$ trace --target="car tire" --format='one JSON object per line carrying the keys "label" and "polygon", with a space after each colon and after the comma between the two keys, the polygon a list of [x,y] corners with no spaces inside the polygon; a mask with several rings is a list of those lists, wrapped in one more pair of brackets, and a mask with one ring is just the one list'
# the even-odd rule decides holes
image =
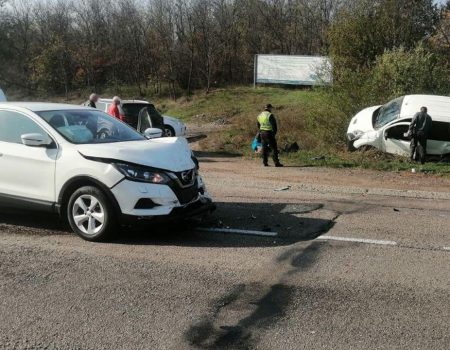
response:
{"label": "car tire", "polygon": [[169,125],[164,125],[165,131],[165,136],[168,137],[175,137],[176,135],[175,131],[173,127]]}
{"label": "car tire", "polygon": [[357,150],[354,146],[354,140],[347,140],[347,149],[349,152],[353,152]]}
{"label": "car tire", "polygon": [[74,232],[82,238],[88,241],[103,241],[112,236],[117,226],[117,222],[113,207],[111,202],[101,190],[92,186],[85,186],[76,190],[71,196],[68,202],[67,209],[67,218],[70,226]]}

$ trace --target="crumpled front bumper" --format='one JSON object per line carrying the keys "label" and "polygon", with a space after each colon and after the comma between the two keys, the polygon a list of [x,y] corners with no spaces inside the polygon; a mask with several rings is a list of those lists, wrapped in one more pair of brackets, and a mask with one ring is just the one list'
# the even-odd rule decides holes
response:
{"label": "crumpled front bumper", "polygon": [[145,220],[150,220],[153,222],[166,222],[183,220],[195,218],[204,216],[211,213],[216,210],[216,205],[210,198],[206,197],[201,197],[200,199],[184,207],[180,207],[174,208],[170,214],[165,216],[152,217],[148,218],[141,218]]}

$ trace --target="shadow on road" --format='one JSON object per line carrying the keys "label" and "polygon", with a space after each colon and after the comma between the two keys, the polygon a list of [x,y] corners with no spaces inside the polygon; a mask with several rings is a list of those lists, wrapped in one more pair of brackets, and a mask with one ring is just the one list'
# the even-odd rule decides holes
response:
{"label": "shadow on road", "polygon": [[241,153],[236,153],[223,151],[219,152],[205,151],[194,151],[194,155],[202,161],[204,161],[205,160],[200,158],[234,158],[242,157],[244,155]]}
{"label": "shadow on road", "polygon": [[288,245],[301,241],[311,240],[330,229],[334,223],[332,219],[314,217],[308,214],[322,209],[322,204],[306,203],[269,203],[265,204],[259,203],[218,203],[218,210],[201,224],[200,227],[247,230],[278,233],[276,237],[267,237],[215,232],[204,232],[197,230],[195,225],[190,225],[185,223],[176,225],[153,225],[143,223],[137,226],[125,228],[117,239],[112,243],[123,244],[176,245],[183,246],[208,247],[266,247]]}
{"label": "shadow on road", "polygon": [[[205,232],[195,229],[200,225],[196,222],[189,222],[161,224],[154,224],[142,221],[138,223],[122,227],[119,234],[109,242],[116,244],[139,245],[168,245],[202,247],[267,247],[285,245],[289,245],[296,242],[310,240],[327,231],[333,226],[333,219],[313,217],[311,213],[318,211],[322,208],[322,204],[306,203],[218,203],[218,210],[200,224],[201,227],[215,229],[220,228],[246,230],[277,233],[276,237],[270,237],[243,235],[231,233]],[[70,233],[59,217],[55,215],[30,212],[26,213],[10,210],[6,211],[2,210],[0,217],[0,230],[13,234],[52,235],[66,235]]]}
{"label": "shadow on road", "polygon": [[57,234],[69,234],[68,228],[56,214],[44,213],[36,212],[32,211],[28,212],[6,208],[1,208],[0,219],[0,231],[7,231],[12,233],[44,235]]}

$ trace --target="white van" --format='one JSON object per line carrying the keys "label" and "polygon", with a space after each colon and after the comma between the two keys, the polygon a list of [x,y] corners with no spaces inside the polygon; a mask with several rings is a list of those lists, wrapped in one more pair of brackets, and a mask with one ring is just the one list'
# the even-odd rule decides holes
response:
{"label": "white van", "polygon": [[6,96],[1,88],[0,89],[0,102],[6,102],[7,100]]}
{"label": "white van", "polygon": [[414,115],[424,106],[428,108],[428,113],[433,120],[432,129],[427,146],[427,154],[432,155],[443,155],[450,154],[450,97],[430,95],[407,95],[395,99],[381,106],[373,106],[365,109],[356,114],[351,120],[347,132],[348,146],[349,150],[354,150],[364,146],[371,146],[387,153],[409,156],[410,139],[405,136],[408,130],[409,125]]}

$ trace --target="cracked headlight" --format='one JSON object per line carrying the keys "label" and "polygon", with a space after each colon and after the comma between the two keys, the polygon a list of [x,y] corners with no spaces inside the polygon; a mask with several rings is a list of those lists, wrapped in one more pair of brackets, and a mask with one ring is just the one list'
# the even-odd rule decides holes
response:
{"label": "cracked headlight", "polygon": [[143,182],[157,184],[166,184],[171,180],[165,173],[156,171],[152,169],[140,166],[121,163],[116,163],[112,165],[128,179],[132,181]]}

